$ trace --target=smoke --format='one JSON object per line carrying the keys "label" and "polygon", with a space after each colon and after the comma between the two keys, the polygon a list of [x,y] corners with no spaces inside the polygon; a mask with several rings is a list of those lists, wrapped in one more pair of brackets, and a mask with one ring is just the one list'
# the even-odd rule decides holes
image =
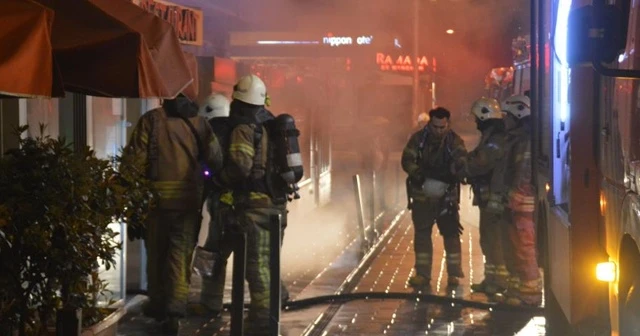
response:
{"label": "smoke", "polygon": [[[336,206],[313,212],[306,208],[322,187],[306,186],[302,191],[303,201],[291,203],[291,214],[283,245],[283,268],[286,278],[291,279],[324,267],[356,237],[354,193],[350,179],[353,174],[369,170],[381,160],[387,162],[390,195],[400,190],[400,204],[404,198],[403,181],[405,173],[397,173],[400,154],[413,130],[411,110],[411,85],[382,85],[379,81],[381,73],[373,62],[369,64],[360,60],[375,56],[375,51],[368,49],[364,58],[357,54],[347,61],[347,57],[323,58],[306,56],[298,59],[263,58],[258,53],[255,60],[243,61],[249,70],[265,79],[273,105],[271,109],[277,114],[285,112],[293,115],[302,134],[300,138],[307,175],[332,165],[331,199]],[[528,4],[523,0],[509,2],[488,0],[484,1],[419,0],[419,54],[437,58],[437,72],[435,76],[437,105],[444,106],[452,112],[453,127],[467,139],[476,138],[475,124],[467,117],[472,102],[484,94],[485,77],[493,67],[511,65],[511,38],[528,30]],[[266,1],[244,0],[216,0],[222,5],[234,8],[246,24],[236,26],[233,30],[285,32],[308,32],[320,37],[329,32],[336,34],[389,34],[403,40],[403,47],[397,54],[411,55],[413,35],[412,19],[415,14],[411,0],[272,0]],[[388,75],[388,81],[411,82],[410,73]],[[311,151],[317,164],[312,169]],[[389,197],[388,201],[392,204],[399,198]],[[445,33],[452,28],[453,34]]]}
{"label": "smoke", "polygon": [[[313,216],[303,212],[293,210],[289,219],[291,223],[287,228],[285,232],[282,251],[282,268],[287,279],[291,280],[307,275],[313,277],[320,272],[341,254],[349,243],[357,237],[352,215],[353,211],[347,205],[330,207],[314,211]],[[350,201],[349,205],[355,203]]]}

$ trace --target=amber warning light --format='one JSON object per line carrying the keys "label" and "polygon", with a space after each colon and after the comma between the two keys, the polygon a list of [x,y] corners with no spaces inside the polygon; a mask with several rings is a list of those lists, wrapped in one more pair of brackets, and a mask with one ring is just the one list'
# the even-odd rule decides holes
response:
{"label": "amber warning light", "polygon": [[616,266],[614,262],[608,261],[610,262],[606,262],[598,263],[596,267],[596,276],[597,280],[605,282],[611,282],[615,281],[616,277]]}

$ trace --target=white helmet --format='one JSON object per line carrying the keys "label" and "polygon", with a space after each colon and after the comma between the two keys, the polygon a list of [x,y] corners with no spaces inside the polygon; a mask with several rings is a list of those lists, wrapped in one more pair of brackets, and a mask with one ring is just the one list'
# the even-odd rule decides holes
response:
{"label": "white helmet", "polygon": [[257,76],[252,74],[241,78],[234,87],[232,98],[249,104],[256,105],[265,105],[267,99],[267,95],[265,83]]}
{"label": "white helmet", "polygon": [[474,102],[471,109],[471,114],[475,116],[479,120],[483,121],[491,119],[503,119],[503,113],[501,112],[500,103],[495,99],[483,97]]}
{"label": "white helmet", "polygon": [[521,119],[525,117],[530,116],[531,112],[530,107],[530,98],[525,95],[513,95],[505,100],[502,105],[502,109],[503,111],[512,115],[518,119]]}
{"label": "white helmet", "polygon": [[230,101],[225,95],[218,93],[210,95],[205,102],[200,108],[199,114],[209,119],[220,117],[228,117],[230,112]]}

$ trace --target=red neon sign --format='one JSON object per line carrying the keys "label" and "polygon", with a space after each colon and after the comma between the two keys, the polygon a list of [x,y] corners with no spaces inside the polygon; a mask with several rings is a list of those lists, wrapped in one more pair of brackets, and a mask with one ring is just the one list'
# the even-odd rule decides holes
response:
{"label": "red neon sign", "polygon": [[423,72],[430,68],[434,73],[436,69],[436,61],[434,57],[430,62],[427,56],[418,57],[413,63],[412,57],[404,55],[398,56],[393,56],[382,53],[376,53],[376,63],[382,71],[413,71],[415,63],[418,67],[418,71]]}

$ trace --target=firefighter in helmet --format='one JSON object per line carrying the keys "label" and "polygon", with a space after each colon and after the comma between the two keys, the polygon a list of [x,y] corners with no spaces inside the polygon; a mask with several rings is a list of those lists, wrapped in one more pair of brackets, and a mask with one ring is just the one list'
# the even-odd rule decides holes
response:
{"label": "firefighter in helmet", "polygon": [[505,209],[504,198],[505,193],[504,180],[505,157],[507,152],[505,127],[500,103],[496,99],[482,97],[473,103],[471,113],[482,136],[478,146],[462,160],[456,164],[454,170],[460,178],[466,178],[471,185],[474,193],[473,204],[480,208],[480,246],[485,257],[484,272],[484,280],[471,286],[473,291],[486,293],[489,297],[507,289],[508,272],[504,260],[502,239],[503,217]]}
{"label": "firefighter in helmet", "polygon": [[[213,183],[205,183],[205,190],[206,205],[210,216],[208,227],[207,237],[202,247],[196,247],[196,252],[194,258],[194,270],[202,276],[202,290],[200,296],[200,304],[192,307],[196,315],[218,316],[222,310],[224,287],[227,261],[232,252],[232,240],[226,234],[233,220],[233,197],[229,188],[222,185],[217,185]],[[229,121],[230,101],[224,94],[216,93],[209,96],[200,108],[199,114],[207,119],[222,148],[227,148],[231,125]]]}
{"label": "firefighter in helmet", "polygon": [[542,298],[542,285],[537,260],[535,225],[533,218],[535,189],[532,183],[531,137],[530,98],[524,95],[515,95],[506,99],[502,105],[502,110],[506,112],[507,138],[511,148],[508,155],[507,172],[508,204],[511,214],[511,219],[507,225],[505,241],[510,244],[510,251],[505,254],[508,269],[511,275],[509,287],[504,296],[506,303],[516,305],[540,305]]}
{"label": "firefighter in helmet", "polygon": [[461,265],[461,253],[460,236],[462,228],[459,221],[459,181],[450,168],[453,162],[461,159],[466,153],[464,142],[450,127],[450,112],[441,107],[429,111],[430,120],[425,127],[412,135],[403,151],[401,161],[403,170],[408,173],[407,188],[415,235],[414,242],[416,275],[409,279],[409,284],[415,288],[428,288],[430,284],[433,249],[431,237],[433,225],[437,224],[439,230],[444,239],[446,255],[448,278],[448,285],[453,286],[459,285],[459,279],[464,277]]}
{"label": "firefighter in helmet", "polygon": [[[264,107],[269,103],[265,84],[258,76],[249,75],[240,79],[234,87],[230,109],[230,116],[232,127],[228,148],[228,156],[221,174],[213,180],[217,184],[229,186],[232,192],[236,218],[236,229],[247,234],[247,278],[251,300],[248,319],[248,333],[253,335],[262,334],[268,331],[269,320],[270,280],[269,275],[270,261],[269,228],[271,215],[282,215],[282,233],[286,225],[286,204],[276,204],[265,187],[265,178],[267,161],[268,135],[263,122],[274,116]],[[289,295],[284,287],[282,295],[285,301]]]}
{"label": "firefighter in helmet", "polygon": [[189,262],[196,244],[201,221],[202,200],[204,175],[200,160],[204,161],[214,172],[222,167],[222,150],[206,119],[197,115],[199,107],[182,94],[176,98],[165,100],[160,108],[149,111],[140,118],[124,151],[125,155],[136,155],[148,164],[147,175],[159,197],[158,205],[149,216],[145,240],[147,255],[148,293],[149,301],[144,308],[145,314],[163,322],[163,328],[166,333],[177,334],[179,327],[179,319],[185,316],[187,303],[190,275]]}
{"label": "firefighter in helmet", "polygon": [[229,117],[230,109],[230,102],[228,98],[222,93],[216,93],[211,95],[206,99],[205,103],[201,105],[199,112],[200,115],[204,117],[212,123],[212,119],[217,118],[224,118]]}

